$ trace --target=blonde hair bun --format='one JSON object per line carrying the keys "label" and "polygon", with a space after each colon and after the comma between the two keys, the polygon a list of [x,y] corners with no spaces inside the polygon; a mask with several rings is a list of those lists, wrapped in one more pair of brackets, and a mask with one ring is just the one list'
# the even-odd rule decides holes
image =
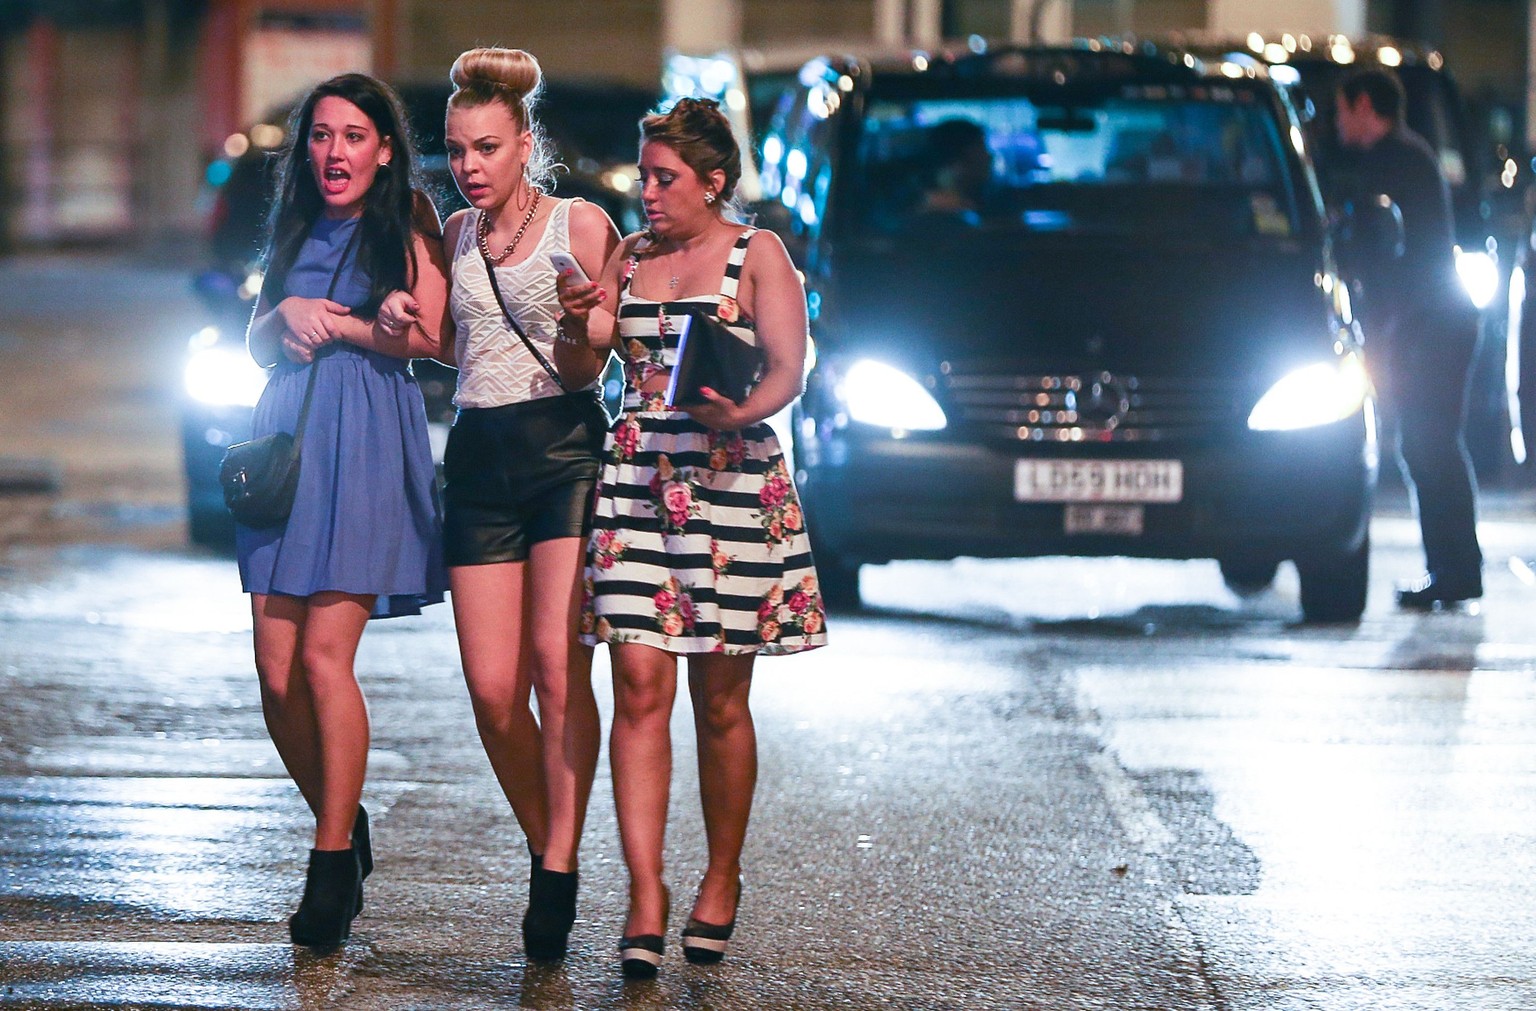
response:
{"label": "blonde hair bun", "polygon": [[465,51],[455,61],[450,71],[450,81],[457,90],[487,85],[504,87],[526,103],[536,93],[542,82],[541,68],[536,58],[525,50],[496,47],[483,47]]}

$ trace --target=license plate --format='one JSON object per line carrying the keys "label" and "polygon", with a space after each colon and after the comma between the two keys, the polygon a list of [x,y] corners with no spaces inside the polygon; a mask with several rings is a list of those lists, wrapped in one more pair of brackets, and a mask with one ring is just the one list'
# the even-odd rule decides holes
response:
{"label": "license plate", "polygon": [[1104,505],[1071,503],[1064,507],[1064,533],[1069,534],[1106,534],[1128,536],[1141,536],[1144,528],[1144,507],[1140,505]]}
{"label": "license plate", "polygon": [[1015,500],[1025,502],[1178,502],[1182,500],[1182,462],[1177,460],[1119,460],[1027,459],[1017,461],[1015,472]]}

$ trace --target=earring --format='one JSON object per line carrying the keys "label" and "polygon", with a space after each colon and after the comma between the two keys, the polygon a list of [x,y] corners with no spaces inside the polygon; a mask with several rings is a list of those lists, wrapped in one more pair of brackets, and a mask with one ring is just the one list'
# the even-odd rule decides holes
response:
{"label": "earring", "polygon": [[716,200],[716,195],[711,191],[706,191],[704,198],[706,205],[712,206]]}

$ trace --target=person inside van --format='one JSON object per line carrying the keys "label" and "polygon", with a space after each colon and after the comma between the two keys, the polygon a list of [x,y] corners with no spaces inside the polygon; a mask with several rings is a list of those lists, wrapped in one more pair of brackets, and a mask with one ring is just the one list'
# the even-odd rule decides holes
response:
{"label": "person inside van", "polygon": [[942,121],[929,129],[926,136],[929,171],[928,184],[923,196],[920,213],[955,215],[974,223],[982,212],[992,185],[994,160],[984,128],[971,119],[953,118]]}

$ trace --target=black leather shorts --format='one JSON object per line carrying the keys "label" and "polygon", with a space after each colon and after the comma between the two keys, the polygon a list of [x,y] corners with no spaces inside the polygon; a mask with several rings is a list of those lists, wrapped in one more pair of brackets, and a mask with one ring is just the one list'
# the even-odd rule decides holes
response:
{"label": "black leather shorts", "polygon": [[449,435],[444,461],[444,518],[445,562],[450,567],[526,560],[532,544],[547,540],[584,536],[590,525],[591,499],[598,475],[605,432],[604,418],[594,396],[578,393],[498,407],[460,410]]}

